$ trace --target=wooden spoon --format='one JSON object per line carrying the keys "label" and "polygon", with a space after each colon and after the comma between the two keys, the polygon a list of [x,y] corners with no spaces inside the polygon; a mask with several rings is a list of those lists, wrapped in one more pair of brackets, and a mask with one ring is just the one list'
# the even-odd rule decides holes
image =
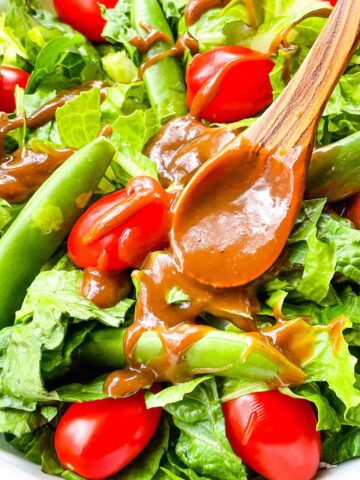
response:
{"label": "wooden spoon", "polygon": [[318,122],[328,99],[360,39],[360,0],[339,0],[327,23],[306,59],[283,93],[257,121],[214,158],[208,161],[195,175],[182,194],[175,210],[171,242],[175,257],[185,273],[203,283],[219,287],[239,286],[254,280],[271,267],[283,249],[292,228],[303,198],[307,163],[312,151]]}

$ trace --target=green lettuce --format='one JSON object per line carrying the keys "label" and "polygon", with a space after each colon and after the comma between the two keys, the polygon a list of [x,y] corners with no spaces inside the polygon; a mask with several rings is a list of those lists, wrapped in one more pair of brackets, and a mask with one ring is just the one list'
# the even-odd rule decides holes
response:
{"label": "green lettuce", "polygon": [[83,92],[77,97],[56,110],[56,121],[59,133],[62,143],[68,147],[81,148],[96,138],[99,133],[101,126],[100,95],[100,88],[94,88]]}
{"label": "green lettuce", "polygon": [[119,175],[124,179],[124,183],[132,177],[140,175],[148,175],[157,178],[157,171],[156,164],[142,153],[143,148],[151,137],[157,132],[161,125],[157,112],[151,108],[146,110],[137,110],[126,116],[119,116],[113,124],[113,131],[111,138],[117,149],[114,161],[120,168]]}
{"label": "green lettuce", "polygon": [[49,12],[41,8],[37,0],[10,0],[5,19],[5,27],[11,31],[16,32],[16,36],[27,56],[28,61],[34,68],[28,84],[27,91],[32,94],[38,87],[54,88],[58,90],[99,78],[103,78],[103,73],[100,58],[94,47],[88,42],[86,38],[67,25],[61,22]]}
{"label": "green lettuce", "polygon": [[246,478],[245,469],[240,459],[232,450],[225,433],[225,425],[215,380],[210,379],[200,384],[192,393],[187,393],[181,401],[169,404],[165,408],[172,416],[173,422],[180,431],[180,435],[177,441],[175,450],[178,457],[185,465],[200,475],[208,476],[214,479],[220,479],[237,480]]}
{"label": "green lettuce", "polygon": [[129,43],[129,39],[136,34],[135,30],[131,27],[130,15],[131,5],[131,0],[122,0],[112,9],[103,9],[103,16],[107,22],[103,31],[103,36],[109,43],[117,43],[123,45],[133,61],[137,62],[139,58],[138,50]]}
{"label": "green lettuce", "polygon": [[[55,391],[48,391],[44,384],[43,366],[47,377],[51,376],[51,367],[56,367],[62,373],[71,362],[71,354],[84,338],[87,328],[85,323],[85,331],[76,333],[72,326],[81,322],[97,321],[115,327],[124,323],[126,314],[134,301],[129,299],[121,301],[114,308],[102,310],[80,295],[81,272],[77,270],[63,271],[50,270],[40,273],[31,286],[25,299],[21,310],[17,313],[16,324],[10,328],[3,354],[0,381],[0,396],[10,397],[15,402],[35,402],[59,400],[61,396]],[[72,338],[66,342],[66,335],[69,330]]]}
{"label": "green lettuce", "polygon": [[295,0],[266,0],[255,2],[257,13],[256,26],[249,25],[249,15],[244,3],[232,0],[224,9],[212,9],[203,14],[201,18],[188,30],[199,42],[202,51],[222,45],[242,45],[264,53],[268,52],[272,43],[284,29],[299,21],[308,15],[323,10],[327,6],[320,0],[307,0],[300,3]]}
{"label": "green lettuce", "polygon": [[322,452],[321,456],[322,460],[330,464],[337,464],[356,457],[360,457],[360,428],[349,429],[348,427],[344,427],[341,432],[333,434],[326,438],[322,445]]}

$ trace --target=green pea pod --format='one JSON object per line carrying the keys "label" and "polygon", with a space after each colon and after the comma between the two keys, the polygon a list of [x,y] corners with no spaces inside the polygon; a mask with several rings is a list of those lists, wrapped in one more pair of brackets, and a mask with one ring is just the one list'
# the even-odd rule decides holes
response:
{"label": "green pea pod", "polygon": [[314,151],[308,170],[307,187],[306,194],[307,198],[314,198],[327,197],[330,202],[340,201],[360,192],[360,132],[357,132],[337,142],[318,149]]}
{"label": "green pea pod", "polygon": [[83,211],[114,156],[115,150],[109,140],[100,137],[71,156],[42,186],[33,196],[12,225],[0,241],[0,328],[12,324],[14,320],[16,311],[20,306],[26,294],[26,290],[45,262],[51,257],[67,235],[76,220]]}
{"label": "green pea pod", "polygon": [[[144,78],[151,105],[158,109],[162,117],[166,118],[169,114],[173,113],[177,116],[183,115],[187,113],[187,109],[185,97],[186,89],[184,81],[184,74],[177,59],[173,57],[167,57],[150,67],[145,71]],[[140,36],[144,36],[144,32],[139,23],[144,22],[166,34],[171,39],[170,43],[162,42],[156,42],[146,55],[143,56],[143,60],[168,50],[174,45],[174,41],[172,33],[161,7],[157,0],[132,0],[131,18],[132,26]]]}
{"label": "green pea pod", "polygon": [[[195,374],[203,374],[212,373],[223,377],[240,378],[248,378],[254,381],[270,382],[275,385],[282,376],[286,371],[286,382],[295,384],[304,382],[305,376],[302,370],[268,342],[260,335],[241,333],[235,333],[212,329],[202,338],[190,346],[183,358],[188,372]],[[85,342],[75,353],[74,360],[88,366],[95,366],[110,369],[118,369],[125,366],[125,358],[123,352],[123,340],[126,329],[112,329],[108,328],[99,330],[90,334]],[[136,357],[139,362],[146,364],[158,357],[162,357],[164,353],[161,339],[155,331],[146,331],[140,338],[136,347]]]}

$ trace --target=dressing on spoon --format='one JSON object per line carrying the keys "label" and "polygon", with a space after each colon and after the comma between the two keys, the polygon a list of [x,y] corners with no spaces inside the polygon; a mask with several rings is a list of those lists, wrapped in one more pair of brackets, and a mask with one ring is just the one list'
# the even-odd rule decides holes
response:
{"label": "dressing on spoon", "polygon": [[171,246],[177,261],[184,272],[200,282],[217,287],[228,287],[244,285],[255,279],[271,267],[282,251],[298,214],[304,191],[307,163],[312,151],[318,121],[329,97],[346,66],[359,40],[360,34],[360,2],[356,0],[340,0],[306,59],[284,92],[255,124],[238,136],[221,152],[201,167],[182,193],[175,210],[171,240]]}

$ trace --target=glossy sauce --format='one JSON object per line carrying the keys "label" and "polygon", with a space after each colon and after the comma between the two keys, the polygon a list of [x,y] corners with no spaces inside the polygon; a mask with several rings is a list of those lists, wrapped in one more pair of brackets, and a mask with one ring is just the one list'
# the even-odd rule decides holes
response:
{"label": "glossy sauce", "polygon": [[109,308],[116,305],[118,302],[127,297],[131,290],[131,282],[129,276],[126,272],[122,272],[114,274],[104,274],[94,268],[88,268],[83,271],[81,290],[82,295],[94,303],[100,308]]}
{"label": "glossy sauce", "polygon": [[[258,311],[258,304],[254,294],[250,288],[243,288],[220,290],[204,287],[186,276],[178,267],[170,251],[151,255],[137,278],[140,283],[140,289],[136,303],[134,324],[129,327],[125,338],[124,346],[127,362],[130,368],[111,374],[105,384],[105,391],[112,396],[125,396],[143,386],[158,380],[162,381],[169,380],[175,383],[191,378],[193,372],[187,371],[182,361],[183,356],[190,346],[211,331],[211,327],[202,325],[197,322],[199,315],[206,312],[219,317],[230,320],[242,330],[251,331],[256,328],[254,323],[249,316]],[[160,337],[163,347],[161,354],[148,364],[141,364],[136,359],[136,346],[139,339],[144,333],[152,330]],[[189,300],[178,305],[169,305],[166,300],[169,293],[173,288],[179,288],[188,295]],[[129,391],[130,384],[133,389]]]}
{"label": "glossy sauce", "polygon": [[[231,0],[189,0],[186,6],[184,13],[186,26],[191,26],[197,22],[204,13],[210,9],[215,8],[221,8],[226,6]],[[256,28],[257,24],[256,11],[254,3],[254,0],[244,0],[244,2],[248,12],[249,24],[252,28]]]}
{"label": "glossy sauce", "polygon": [[145,22],[140,22],[140,25],[147,34],[145,38],[138,36],[134,36],[130,38],[129,43],[138,49],[140,53],[144,54],[147,53],[154,44],[159,41],[170,42],[169,36],[157,29],[153,27]]}
{"label": "glossy sauce", "polygon": [[198,281],[220,287],[228,287],[247,284],[260,276],[272,265],[283,249],[291,230],[302,200],[305,181],[305,170],[304,151],[302,146],[288,152],[268,152],[264,149],[260,150],[246,139],[245,134],[239,136],[221,153],[196,174],[180,198],[175,212],[171,239],[175,255],[182,269]]}
{"label": "glossy sauce", "polygon": [[79,87],[62,91],[54,98],[34,112],[28,119],[21,116],[9,120],[6,114],[0,114],[0,197],[5,199],[11,203],[21,203],[27,200],[62,163],[74,153],[74,149],[61,149],[57,150],[50,147],[41,147],[41,150],[32,150],[22,146],[11,154],[7,154],[4,147],[5,139],[8,133],[25,125],[30,129],[34,129],[44,125],[55,117],[56,109],[62,106],[67,102],[79,96],[81,92],[98,86],[101,90],[102,98],[105,94],[104,83],[99,81],[94,81]]}
{"label": "glossy sauce", "polygon": [[172,48],[163,52],[154,55],[150,57],[142,63],[139,69],[138,75],[139,79],[142,79],[145,71],[150,67],[155,64],[168,57],[179,57],[183,56],[187,48],[191,52],[192,56],[198,52],[198,43],[192,36],[186,33],[180,37]]}
{"label": "glossy sauce", "polygon": [[144,153],[156,163],[160,181],[163,186],[167,187],[173,184],[186,185],[200,166],[215,155],[239,133],[239,129],[217,128],[219,127],[212,128],[197,120],[190,116],[186,116],[173,119],[166,123],[161,129],[149,142],[144,149]]}
{"label": "glossy sauce", "polygon": [[225,7],[231,0],[189,0],[186,6],[184,13],[186,26],[191,26],[196,23],[196,22],[204,13],[210,9],[214,8]]}
{"label": "glossy sauce", "polygon": [[196,94],[192,102],[191,106],[190,115],[196,118],[200,116],[201,112],[207,107],[217,94],[221,87],[222,82],[227,73],[236,65],[243,62],[243,58],[233,58],[228,61],[220,68],[216,74],[203,84]]}
{"label": "glossy sauce", "polygon": [[38,152],[22,147],[12,154],[7,156],[7,160],[0,164],[0,197],[14,204],[20,204],[28,200],[32,195],[59,166],[75,152],[71,149],[66,149],[56,150],[51,148]]}

